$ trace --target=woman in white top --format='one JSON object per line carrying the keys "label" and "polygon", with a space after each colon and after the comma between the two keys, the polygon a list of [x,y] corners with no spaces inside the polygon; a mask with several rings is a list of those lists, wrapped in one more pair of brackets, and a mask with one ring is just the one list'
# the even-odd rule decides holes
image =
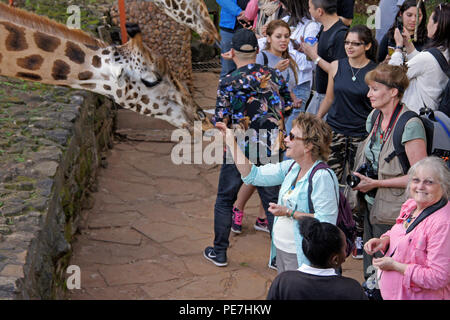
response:
{"label": "woman in white top", "polygon": [[[439,105],[443,91],[446,86],[448,79],[447,75],[443,72],[437,61],[432,54],[426,51],[418,52],[414,47],[410,41],[407,41],[407,36],[401,34],[400,30],[396,29],[394,36],[396,43],[396,49],[390,60],[389,64],[394,65],[400,65],[405,61],[402,52],[405,47],[407,55],[406,55],[408,70],[407,75],[410,81],[410,85],[405,92],[402,101],[412,110],[418,113],[422,107],[426,107],[436,110]],[[450,5],[444,3],[437,6],[431,15],[427,26],[428,36],[431,40],[427,48],[437,48],[443,54],[447,61],[449,60],[450,37],[448,31],[450,28]]]}

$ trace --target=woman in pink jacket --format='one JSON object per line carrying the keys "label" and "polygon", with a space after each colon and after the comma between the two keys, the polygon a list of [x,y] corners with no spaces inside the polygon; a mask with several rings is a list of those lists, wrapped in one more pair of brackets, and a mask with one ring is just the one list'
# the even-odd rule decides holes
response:
{"label": "woman in pink jacket", "polygon": [[394,226],[379,238],[370,239],[364,246],[365,251],[371,255],[379,251],[386,252],[385,257],[373,259],[373,265],[378,271],[378,282],[382,297],[387,300],[433,300],[450,299],[450,205],[448,201],[450,178],[450,173],[441,159],[434,157],[428,157],[416,163],[408,172],[409,177],[408,190],[411,198],[404,203]]}

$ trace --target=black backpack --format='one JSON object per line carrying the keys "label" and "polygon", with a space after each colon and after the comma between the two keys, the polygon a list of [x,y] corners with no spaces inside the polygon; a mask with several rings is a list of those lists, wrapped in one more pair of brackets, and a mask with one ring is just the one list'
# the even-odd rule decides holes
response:
{"label": "black backpack", "polygon": [[[420,118],[425,129],[427,142],[427,155],[441,157],[447,164],[450,169],[450,118],[442,112],[438,111],[433,111],[427,108],[422,108],[420,111],[420,116],[415,112],[411,111],[407,111],[400,116],[393,132],[393,139],[394,151],[384,159],[388,163],[396,156],[398,157],[404,174],[408,172],[410,165],[404,146],[401,142],[404,129],[407,122],[413,118]],[[375,110],[371,118],[372,128],[380,112],[379,110]]]}
{"label": "black backpack", "polygon": [[[445,113],[449,118],[450,116],[450,81],[447,81],[446,87],[445,87],[441,97],[441,100],[437,110],[442,112]],[[426,50],[427,51],[431,54],[432,54],[439,64],[442,70],[447,76],[449,79],[450,77],[450,67],[445,57],[439,49],[435,48],[431,48]]]}

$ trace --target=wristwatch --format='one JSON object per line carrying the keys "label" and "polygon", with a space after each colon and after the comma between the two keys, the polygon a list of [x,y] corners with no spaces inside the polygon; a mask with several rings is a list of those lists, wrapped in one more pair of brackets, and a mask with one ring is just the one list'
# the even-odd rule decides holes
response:
{"label": "wristwatch", "polygon": [[319,55],[319,57],[315,59],[314,64],[317,65],[318,65],[319,61],[322,59]]}

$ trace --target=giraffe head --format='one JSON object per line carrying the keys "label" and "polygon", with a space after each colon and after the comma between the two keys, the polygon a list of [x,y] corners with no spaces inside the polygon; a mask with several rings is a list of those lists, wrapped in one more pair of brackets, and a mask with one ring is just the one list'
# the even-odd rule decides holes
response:
{"label": "giraffe head", "polygon": [[195,103],[186,87],[176,78],[170,69],[167,60],[163,57],[154,55],[142,41],[141,33],[138,24],[127,23],[127,29],[130,39],[127,43],[121,46],[112,47],[102,50],[102,59],[106,64],[103,74],[110,74],[111,78],[109,82],[110,92],[103,92],[103,94],[111,96],[117,103],[123,107],[145,115],[162,119],[178,127],[192,128],[195,121],[202,121],[203,129],[208,129],[212,126],[202,109]]}
{"label": "giraffe head", "polygon": [[203,42],[211,45],[216,41],[220,41],[220,36],[210,17],[206,4],[203,0],[149,0],[154,2],[164,13],[179,23],[193,30],[199,34]]}

